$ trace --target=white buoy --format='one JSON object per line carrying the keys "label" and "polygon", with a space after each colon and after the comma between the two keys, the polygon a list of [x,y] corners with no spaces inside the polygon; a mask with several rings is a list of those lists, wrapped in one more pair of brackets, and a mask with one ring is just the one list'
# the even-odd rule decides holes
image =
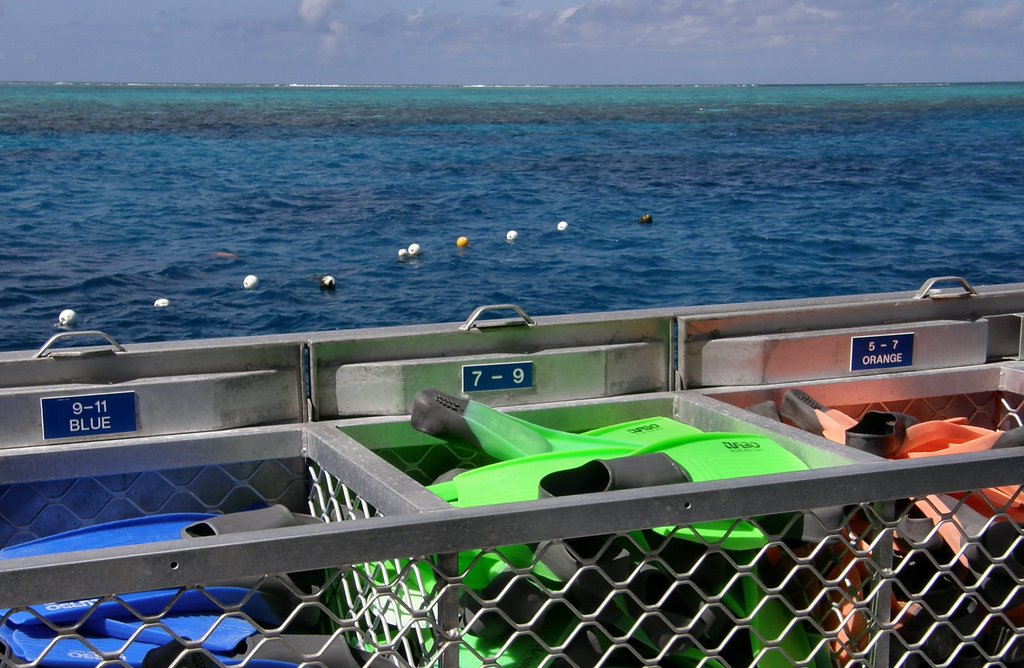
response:
{"label": "white buoy", "polygon": [[166,308],[170,303],[167,298],[159,298],[154,301],[153,306],[156,308]]}
{"label": "white buoy", "polygon": [[243,288],[247,290],[256,289],[259,285],[259,280],[257,276],[250,274],[245,277],[243,281]]}
{"label": "white buoy", "polygon": [[77,318],[77,313],[72,309],[63,309],[58,316],[58,325],[64,327],[71,326]]}
{"label": "white buoy", "polygon": [[334,290],[336,286],[336,282],[334,277],[330,275],[326,275],[320,279],[320,289],[327,291]]}
{"label": "white buoy", "polygon": [[569,223],[568,222],[563,220],[558,223],[556,227],[558,231],[562,232],[568,229],[569,225]]}
{"label": "white buoy", "polygon": [[409,252],[406,248],[402,248],[398,250],[397,255],[399,260],[402,261],[406,260],[409,256]]}
{"label": "white buoy", "polygon": [[518,232],[515,230],[509,230],[506,234],[506,240],[509,242],[514,242],[518,237]]}
{"label": "white buoy", "polygon": [[417,243],[412,243],[408,248],[408,252],[409,256],[414,257],[418,256],[421,252],[421,246]]}

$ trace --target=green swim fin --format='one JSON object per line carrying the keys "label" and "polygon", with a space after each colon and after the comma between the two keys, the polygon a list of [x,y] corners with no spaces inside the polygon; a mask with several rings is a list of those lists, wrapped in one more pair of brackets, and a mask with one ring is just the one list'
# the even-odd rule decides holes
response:
{"label": "green swim fin", "polygon": [[584,434],[576,434],[540,426],[499,411],[479,402],[452,396],[436,390],[428,389],[416,393],[411,412],[411,425],[414,429],[452,443],[457,443],[480,449],[497,459],[503,461],[520,457],[558,451],[572,451],[610,446],[634,448],[672,441],[677,438],[702,433],[697,429],[666,417],[655,417],[593,430]]}
{"label": "green swim fin", "polygon": [[[577,434],[542,427],[475,402],[428,390],[418,394],[414,405],[412,427],[436,437],[485,451],[500,462],[460,472],[449,480],[427,488],[457,508],[535,500],[545,495],[562,496],[674,483],[711,481],[805,470],[804,462],[770,438],[751,434],[706,433],[668,418],[657,417],[608,426]],[[738,616],[748,617],[756,632],[750,643],[755,656],[761,651],[764,667],[779,665],[788,657],[808,657],[808,639],[802,628],[793,629],[784,604],[765,596],[755,582],[743,582],[730,606]],[[502,582],[507,570],[529,569],[537,586],[560,592],[566,581],[555,566],[526,546],[508,546],[484,555],[475,550],[458,555],[466,586],[481,593],[493,582]],[[731,552],[746,551],[754,555],[771,540],[755,523],[739,520],[724,520],[683,527],[654,528],[655,533],[699,544],[713,544]],[[529,639],[488,638],[468,632],[459,656],[470,665],[529,665],[551,654]],[[667,655],[665,665],[719,665],[693,647]],[[663,649],[659,640],[650,638],[639,642],[652,650]],[[541,634],[547,644],[558,646],[562,636]],[[569,617],[565,622],[571,627],[579,618]]]}

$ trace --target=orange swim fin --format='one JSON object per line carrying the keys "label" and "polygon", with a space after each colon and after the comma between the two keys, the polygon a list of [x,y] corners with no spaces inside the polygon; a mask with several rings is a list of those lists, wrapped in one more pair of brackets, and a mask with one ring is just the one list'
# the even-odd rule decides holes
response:
{"label": "orange swim fin", "polygon": [[786,392],[779,408],[779,416],[789,423],[808,432],[818,434],[839,443],[845,443],[845,436],[846,430],[855,425],[857,421],[840,411],[828,408],[814,399],[808,394],[800,390],[792,389]]}
{"label": "orange swim fin", "polygon": [[908,427],[903,445],[893,458],[914,458],[946,454],[957,454],[990,450],[1005,432],[968,425],[966,418],[958,417],[952,419],[927,421]]}

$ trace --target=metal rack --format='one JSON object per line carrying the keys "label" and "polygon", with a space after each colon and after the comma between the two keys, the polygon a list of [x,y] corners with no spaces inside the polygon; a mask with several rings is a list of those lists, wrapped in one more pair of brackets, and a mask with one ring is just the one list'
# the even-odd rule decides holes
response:
{"label": "metal rack", "polygon": [[[483,321],[487,307],[467,323],[171,344],[107,345],[55,354],[0,354],[0,406],[5,416],[0,448],[0,547],[112,521],[184,512],[233,513],[271,504],[311,519],[298,525],[0,560],[0,635],[7,649],[0,665],[44,666],[71,652],[80,665],[140,665],[139,649],[166,648],[155,665],[267,665],[267,652],[286,646],[290,665],[425,666],[1024,666],[1024,545],[1017,506],[1024,474],[1024,451],[1010,449],[905,461],[883,460],[750,412],[746,409],[796,387],[853,416],[880,409],[913,413],[919,420],[959,416],[988,429],[1019,427],[1024,385],[1020,348],[1024,285],[974,288],[965,282],[937,292],[934,282],[916,293],[618,313]],[[477,399],[547,427],[573,432],[649,416],[670,417],[705,430],[756,434],[772,439],[805,463],[809,470],[759,477],[635,489],[476,508],[452,508],[425,487],[444,469],[487,463],[477,454],[411,430],[407,409],[413,393],[428,385]],[[42,399],[73,399],[132,393],[136,429],[88,435],[47,437]],[[909,333],[916,336],[915,364],[879,370],[850,368],[851,339]],[[493,364],[508,378],[483,389],[466,386],[466,375]],[[209,621],[202,634],[179,626],[186,602]],[[213,642],[234,632],[246,641],[226,648]],[[737,545],[729,537],[750,529],[759,539]],[[707,530],[711,522],[727,529],[716,539]],[[811,362],[791,350],[816,351]],[[255,605],[275,601],[274,615]]]}

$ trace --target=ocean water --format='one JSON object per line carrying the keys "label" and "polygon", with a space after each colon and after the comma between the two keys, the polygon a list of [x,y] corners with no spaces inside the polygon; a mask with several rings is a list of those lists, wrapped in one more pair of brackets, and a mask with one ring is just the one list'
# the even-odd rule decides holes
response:
{"label": "ocean water", "polygon": [[[99,329],[125,343],[464,320],[477,305],[512,302],[534,315],[677,306],[915,289],[931,276],[961,275],[977,285],[1024,281],[1024,84],[550,88],[162,86],[0,84],[0,351],[35,349],[52,334],[61,309],[78,311],[77,329]],[[420,243],[422,256],[400,263],[396,251]],[[337,277],[337,290],[322,293],[317,280],[326,273]],[[241,289],[246,274],[260,276],[258,290]],[[456,249],[458,236],[469,237],[469,248]],[[153,308],[157,297],[170,300],[168,308]],[[515,229],[520,238],[507,244],[506,231]],[[654,224],[636,223],[647,212]]]}

